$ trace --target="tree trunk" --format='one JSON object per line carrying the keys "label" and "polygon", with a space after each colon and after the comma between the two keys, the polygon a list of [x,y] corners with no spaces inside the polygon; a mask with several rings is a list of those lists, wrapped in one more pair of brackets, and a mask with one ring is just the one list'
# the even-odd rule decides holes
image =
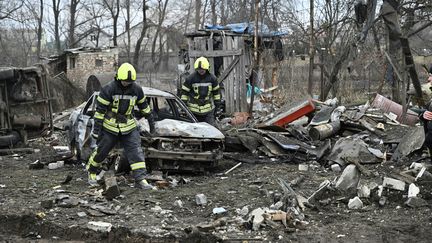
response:
{"label": "tree trunk", "polygon": [[41,56],[41,47],[42,35],[42,31],[43,13],[43,0],[40,0],[40,15],[38,19],[38,23],[37,38],[37,57],[40,58]]}
{"label": "tree trunk", "polygon": [[59,34],[59,23],[60,7],[60,1],[62,0],[52,0],[53,4],[54,22],[54,32],[55,44],[58,55],[59,54],[61,53],[60,32]]}
{"label": "tree trunk", "polygon": [[111,17],[113,21],[113,46],[117,46],[118,45],[117,41],[118,29],[118,19],[120,11],[120,0],[114,0],[114,2],[110,2],[113,4],[111,5],[107,0],[103,0],[103,3],[110,13]]}
{"label": "tree trunk", "polygon": [[227,23],[227,15],[225,7],[226,2],[224,1],[226,0],[219,0],[221,1],[220,4],[220,9],[221,15],[220,24],[222,25],[226,25]]}
{"label": "tree trunk", "polygon": [[[127,18],[126,22],[127,40],[127,52],[128,60],[130,63],[131,53],[131,42],[130,25],[130,19],[131,21],[130,14],[130,0],[126,0],[126,8]],[[143,9],[145,9],[145,0],[143,2]],[[136,66],[138,64],[136,63],[135,62],[135,55],[134,58],[134,62]],[[143,20],[143,25],[145,25],[144,21],[144,17]],[[135,48],[136,50],[136,47]]]}
{"label": "tree trunk", "polygon": [[201,4],[201,0],[195,0],[195,30],[197,31],[199,29],[200,23],[201,22],[200,19]]}
{"label": "tree trunk", "polygon": [[323,90],[323,97],[320,97],[320,100],[326,100],[327,97],[331,89],[336,83],[338,80],[337,76],[341,68],[343,63],[348,57],[350,53],[352,47],[350,46],[349,46],[345,48],[342,54],[337,61],[334,66],[330,75],[328,79],[329,81]]}
{"label": "tree trunk", "polygon": [[[169,0],[165,0],[165,3],[160,3],[163,1],[161,0],[158,1],[158,5],[159,15],[158,22],[155,35],[154,36],[152,43],[151,56],[152,61],[155,63],[156,61],[156,43],[158,38],[162,38],[162,35],[160,35],[161,30],[163,22],[165,18],[167,5]],[[158,48],[162,48],[161,46]]]}
{"label": "tree trunk", "polygon": [[135,48],[133,59],[133,63],[135,67],[135,68],[139,69],[139,58],[142,42],[146,34],[148,27],[146,12],[147,8],[146,4],[146,0],[144,0],[143,3],[143,16],[142,27],[140,35],[136,43]]}
{"label": "tree trunk", "polygon": [[210,0],[211,10],[212,18],[211,16],[212,21],[212,25],[216,25],[217,23],[216,5],[216,0]]}
{"label": "tree trunk", "polygon": [[81,0],[71,0],[70,3],[70,15],[69,32],[68,36],[69,42],[69,48],[73,48],[76,47],[75,35],[76,19],[75,19],[77,12],[77,7],[80,1]]}
{"label": "tree trunk", "polygon": [[314,24],[313,26],[314,19],[314,15],[313,17],[314,11],[314,1],[312,0],[310,0],[310,33],[309,52],[309,68],[308,87],[308,94],[311,95],[312,95],[313,89],[313,78],[314,60],[315,49],[314,40]]}

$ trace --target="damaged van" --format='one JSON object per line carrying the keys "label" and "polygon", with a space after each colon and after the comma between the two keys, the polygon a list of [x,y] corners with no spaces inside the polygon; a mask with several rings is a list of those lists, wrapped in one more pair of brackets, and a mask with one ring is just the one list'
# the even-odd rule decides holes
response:
{"label": "damaged van", "polygon": [[[180,99],[175,95],[171,93],[152,88],[142,87],[148,102],[152,109],[155,120],[155,130],[154,134],[150,134],[147,120],[143,118],[138,122],[141,135],[142,145],[146,158],[147,168],[151,170],[176,171],[205,171],[216,166],[223,155],[225,136],[216,128],[206,123],[199,122]],[[76,108],[70,116],[69,135],[70,146],[79,160],[87,161],[92,150],[97,144],[90,135],[94,123],[93,116],[96,109],[96,99],[99,92],[94,92],[87,102]],[[128,170],[128,164],[124,157],[116,160],[116,171]],[[118,150],[114,150],[114,153],[120,154]]]}
{"label": "damaged van", "polygon": [[28,139],[40,136],[49,133],[53,126],[52,115],[52,99],[50,95],[46,69],[41,65],[22,68],[8,67],[0,67],[0,147],[6,147],[10,148],[15,146],[19,142],[26,144]]}

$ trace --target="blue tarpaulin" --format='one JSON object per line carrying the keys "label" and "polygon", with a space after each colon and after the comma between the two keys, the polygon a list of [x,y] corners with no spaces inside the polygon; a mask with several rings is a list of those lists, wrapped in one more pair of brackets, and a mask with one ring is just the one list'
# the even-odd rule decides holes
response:
{"label": "blue tarpaulin", "polygon": [[[227,30],[240,34],[249,34],[254,35],[254,31],[255,27],[254,23],[236,23],[232,24],[229,24],[224,26],[218,25],[206,25],[206,29],[209,30]],[[285,31],[271,31],[267,25],[263,24],[259,24],[259,36],[268,37],[274,37],[286,35],[289,33]]]}

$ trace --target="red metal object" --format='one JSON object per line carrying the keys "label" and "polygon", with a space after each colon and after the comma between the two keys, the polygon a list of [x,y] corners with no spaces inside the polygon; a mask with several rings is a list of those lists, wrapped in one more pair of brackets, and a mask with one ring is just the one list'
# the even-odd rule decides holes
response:
{"label": "red metal object", "polygon": [[379,94],[377,94],[372,103],[371,106],[377,108],[381,109],[382,111],[386,113],[391,113],[389,112],[396,114],[397,116],[396,120],[401,123],[404,124],[413,126],[414,125],[419,121],[418,116],[418,114],[408,109],[405,118],[401,115],[403,115],[403,106]]}
{"label": "red metal object", "polygon": [[263,123],[264,126],[270,126],[274,125],[276,126],[283,127],[287,124],[296,120],[303,116],[308,114],[314,111],[315,110],[315,106],[310,98],[307,100],[299,104],[295,104],[294,106],[288,107],[288,110],[282,112],[273,118]]}

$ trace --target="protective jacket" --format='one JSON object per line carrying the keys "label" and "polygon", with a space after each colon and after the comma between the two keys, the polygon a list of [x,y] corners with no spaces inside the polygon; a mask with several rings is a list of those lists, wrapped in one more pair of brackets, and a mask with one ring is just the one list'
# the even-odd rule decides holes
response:
{"label": "protective jacket", "polygon": [[197,71],[188,76],[182,86],[182,93],[181,98],[188,106],[190,110],[194,113],[200,115],[204,115],[214,110],[215,106],[219,106],[221,98],[220,87],[216,77],[207,71],[204,75],[200,75]]}
{"label": "protective jacket", "polygon": [[143,91],[141,87],[135,83],[133,83],[126,87],[122,86],[119,81],[114,81],[103,87],[97,99],[97,106],[94,118],[95,124],[94,131],[98,135],[100,127],[114,135],[122,134],[124,135],[130,133],[137,125],[134,115],[134,107],[137,106],[139,110],[139,114],[136,116],[143,117],[147,117],[151,115],[151,109],[147,102]]}

